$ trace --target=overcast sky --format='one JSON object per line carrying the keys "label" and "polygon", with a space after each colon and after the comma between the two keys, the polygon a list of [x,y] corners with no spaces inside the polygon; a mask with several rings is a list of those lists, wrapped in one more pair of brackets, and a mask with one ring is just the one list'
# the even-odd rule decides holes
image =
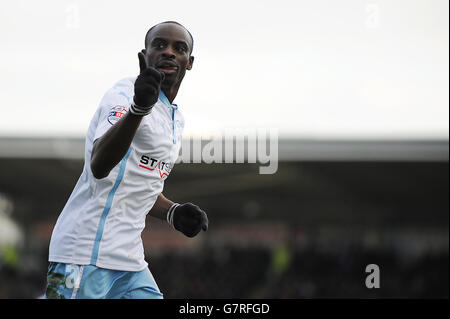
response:
{"label": "overcast sky", "polygon": [[90,121],[105,91],[121,78],[137,75],[139,69],[137,52],[143,48],[144,36],[150,26],[166,20],[175,20],[185,25],[194,36],[194,68],[187,73],[176,100],[186,119],[185,136],[215,132],[228,128],[278,128],[280,135],[304,138],[448,138],[449,120],[449,0],[402,0],[368,1],[359,0],[261,1],[74,1],[51,0],[23,1],[1,1],[0,8],[0,96],[1,103],[0,136],[84,136]]}

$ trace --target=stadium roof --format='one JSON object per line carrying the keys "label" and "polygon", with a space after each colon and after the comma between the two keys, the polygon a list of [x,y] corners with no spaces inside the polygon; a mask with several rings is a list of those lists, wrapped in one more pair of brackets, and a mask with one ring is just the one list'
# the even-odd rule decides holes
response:
{"label": "stadium roof", "polygon": [[[324,140],[302,139],[286,139],[280,138],[278,145],[278,155],[279,161],[449,161],[449,140]],[[7,137],[0,137],[0,158],[31,158],[54,159],[82,159],[84,151],[84,138],[55,138]],[[209,141],[202,141],[203,145]]]}

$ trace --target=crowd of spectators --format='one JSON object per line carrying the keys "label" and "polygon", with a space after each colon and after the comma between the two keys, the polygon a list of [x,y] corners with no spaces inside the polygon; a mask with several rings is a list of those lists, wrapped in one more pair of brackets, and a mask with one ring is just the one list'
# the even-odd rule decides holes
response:
{"label": "crowd of spectators", "polygon": [[[381,251],[368,251],[358,248],[347,249],[337,254],[321,253],[310,250],[302,251],[290,250],[287,264],[280,267],[276,260],[276,249],[250,249],[231,247],[220,250],[209,250],[193,255],[171,254],[164,254],[150,259],[150,268],[166,298],[449,298],[448,273],[448,253],[436,255],[427,254],[413,258],[405,258],[391,252]],[[378,264],[380,271],[380,288],[367,289],[365,282],[367,277],[366,266],[373,263]]]}
{"label": "crowd of spectators", "polygon": [[[372,251],[358,247],[347,248],[335,253],[327,253],[312,249],[301,249],[287,246],[267,248],[225,246],[202,249],[194,253],[178,252],[164,252],[147,256],[150,268],[165,298],[296,298],[449,298],[448,271],[449,267],[448,252],[410,257],[401,256],[393,251]],[[46,278],[46,256],[42,255],[41,266],[26,269],[26,262],[20,262],[14,267],[5,263],[0,263],[0,298],[37,298],[45,292]],[[368,264],[377,264],[380,269],[380,289],[368,289],[365,284],[366,275],[365,269]]]}

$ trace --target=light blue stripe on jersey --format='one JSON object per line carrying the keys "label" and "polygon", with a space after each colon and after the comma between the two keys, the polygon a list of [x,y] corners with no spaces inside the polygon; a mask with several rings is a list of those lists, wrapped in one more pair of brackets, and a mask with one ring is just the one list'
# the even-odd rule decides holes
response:
{"label": "light blue stripe on jersey", "polygon": [[171,112],[172,118],[173,140],[173,144],[176,144],[175,131],[175,112],[178,108],[179,107],[175,104],[172,105],[162,90],[160,90],[159,95],[159,99],[168,107],[170,112]]}
{"label": "light blue stripe on jersey", "polygon": [[92,265],[96,265],[97,259],[98,257],[99,247],[103,232],[106,219],[112,205],[113,199],[116,191],[118,187],[122,180],[125,170],[127,161],[133,147],[130,147],[127,153],[123,159],[120,168],[119,172],[114,185],[110,191],[108,195],[107,199],[102,215],[101,215],[97,231],[90,263]]}
{"label": "light blue stripe on jersey", "polygon": [[162,90],[160,90],[159,94],[159,98],[163,103],[164,104],[169,108],[171,108],[171,104],[166,96]]}

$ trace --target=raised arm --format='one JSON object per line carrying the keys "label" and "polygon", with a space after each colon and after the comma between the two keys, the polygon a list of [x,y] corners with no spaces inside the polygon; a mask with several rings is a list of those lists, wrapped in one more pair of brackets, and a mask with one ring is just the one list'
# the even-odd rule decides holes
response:
{"label": "raised arm", "polygon": [[140,73],[135,82],[134,87],[135,92],[133,102],[128,112],[101,137],[94,141],[91,157],[91,170],[95,178],[99,179],[108,176],[109,172],[120,162],[127,152],[129,148],[143,117],[149,114],[154,104],[157,102],[162,82],[164,78],[164,74],[153,68],[147,66],[143,53],[139,51],[138,55],[140,67]]}
{"label": "raised arm", "polygon": [[95,178],[100,179],[106,177],[113,168],[120,162],[127,152],[130,146],[139,125],[143,117],[134,115],[127,111],[127,114],[114,125],[101,137],[94,141],[91,157],[91,170]]}

